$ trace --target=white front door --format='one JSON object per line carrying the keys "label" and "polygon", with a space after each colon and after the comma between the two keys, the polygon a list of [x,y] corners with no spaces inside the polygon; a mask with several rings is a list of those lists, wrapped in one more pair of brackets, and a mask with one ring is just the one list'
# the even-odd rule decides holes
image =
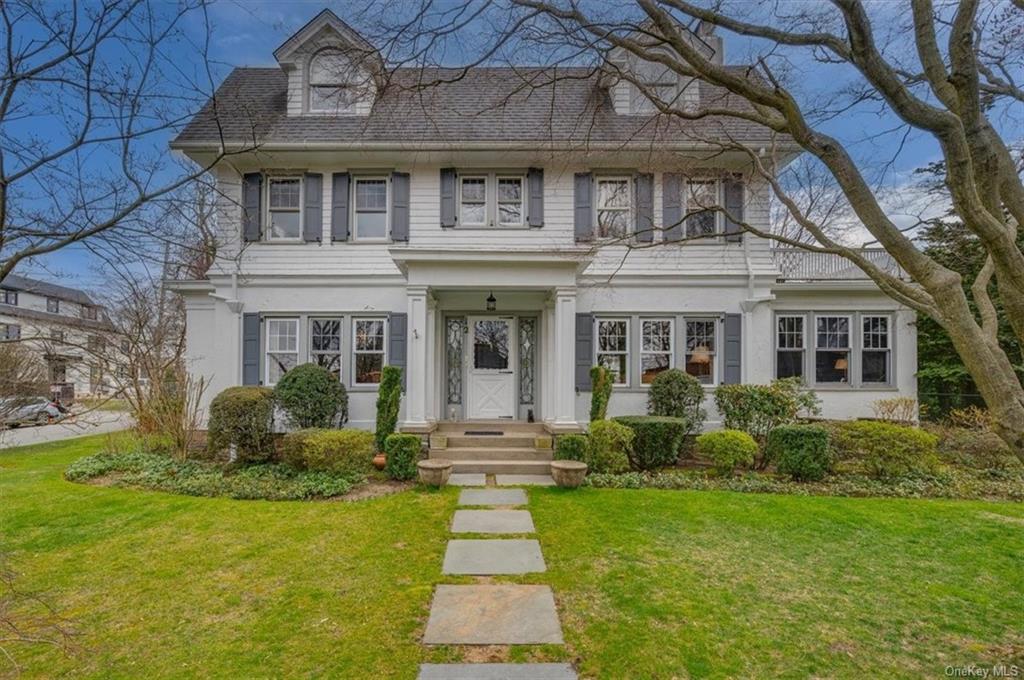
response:
{"label": "white front door", "polygon": [[513,317],[470,317],[468,321],[470,342],[466,343],[468,371],[468,418],[484,419],[489,418],[514,418],[516,409],[515,368],[515,321]]}

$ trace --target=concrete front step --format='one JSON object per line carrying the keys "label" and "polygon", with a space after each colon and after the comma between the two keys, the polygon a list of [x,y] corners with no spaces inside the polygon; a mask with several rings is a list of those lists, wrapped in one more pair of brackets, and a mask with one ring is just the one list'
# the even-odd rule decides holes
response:
{"label": "concrete front step", "polygon": [[542,423],[530,423],[521,421],[501,420],[481,420],[477,421],[441,422],[437,424],[436,432],[451,434],[464,432],[468,430],[496,430],[506,432],[543,434],[547,433],[545,427]]}
{"label": "concrete front step", "polygon": [[508,433],[500,436],[481,436],[458,434],[447,434],[446,448],[474,448],[495,447],[532,448],[536,445],[538,437],[528,433]]}
{"label": "concrete front step", "polygon": [[487,460],[501,460],[548,461],[552,460],[552,451],[524,447],[518,448],[512,447],[490,448],[458,448],[430,449],[429,457],[433,459],[446,459],[454,461]]}
{"label": "concrete front step", "polygon": [[455,460],[453,464],[452,473],[514,474],[545,475],[550,475],[550,463],[545,461],[499,460],[467,460],[461,461]]}

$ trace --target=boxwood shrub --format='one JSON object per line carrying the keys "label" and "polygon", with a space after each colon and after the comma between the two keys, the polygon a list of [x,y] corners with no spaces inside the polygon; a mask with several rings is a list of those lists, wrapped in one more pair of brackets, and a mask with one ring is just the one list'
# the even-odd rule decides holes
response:
{"label": "boxwood shrub", "polygon": [[828,432],[825,428],[817,425],[786,425],[777,427],[769,433],[766,451],[766,458],[775,465],[778,472],[789,475],[797,481],[817,481],[822,479],[831,471],[832,463]]}
{"label": "boxwood shrub", "polygon": [[918,428],[877,421],[849,421],[839,423],[835,431],[835,445],[842,456],[858,465],[864,473],[876,478],[893,478],[915,473],[933,473],[937,468],[939,460],[937,453],[938,437]]}
{"label": "boxwood shrub", "polygon": [[386,465],[386,472],[391,478],[399,480],[410,480],[417,476],[417,463],[420,459],[422,444],[420,435],[395,433],[388,436],[385,441]]}
{"label": "boxwood shrub", "polygon": [[366,431],[351,429],[328,430],[324,429],[305,429],[290,433],[283,438],[281,450],[282,461],[297,469],[326,472],[337,474],[365,474],[370,472],[375,451],[373,434]]}
{"label": "boxwood shrub", "polygon": [[618,422],[605,420],[599,420],[590,423],[589,440],[589,456],[586,462],[588,466],[588,472],[601,473],[618,473],[627,471],[629,467],[629,457],[631,453],[635,436],[633,431],[628,427]]}
{"label": "boxwood shrub", "polygon": [[647,470],[672,465],[677,461],[685,437],[689,432],[690,422],[683,418],[660,416],[619,416],[612,420],[628,427],[636,434],[629,457],[629,462],[634,469]]}
{"label": "boxwood shrub", "polygon": [[211,401],[208,428],[208,448],[211,455],[217,456],[234,445],[236,461],[240,463],[249,463],[269,460],[274,454],[274,441],[272,430],[274,403],[273,392],[270,388],[247,386],[226,388]]}
{"label": "boxwood shrub", "polygon": [[587,436],[580,434],[565,434],[557,437],[555,455],[557,460],[568,460],[586,462],[589,456],[590,445]]}
{"label": "boxwood shrub", "polygon": [[750,435],[743,431],[726,429],[702,434],[696,440],[697,455],[711,461],[716,471],[722,475],[731,475],[737,467],[747,467],[751,466],[758,451],[757,443]]}
{"label": "boxwood shrub", "polygon": [[339,426],[347,422],[348,412],[348,399],[346,390],[337,377],[325,368],[311,363],[307,363],[293,368],[286,373],[274,387],[274,396],[286,415],[291,426],[299,428],[330,428]]}

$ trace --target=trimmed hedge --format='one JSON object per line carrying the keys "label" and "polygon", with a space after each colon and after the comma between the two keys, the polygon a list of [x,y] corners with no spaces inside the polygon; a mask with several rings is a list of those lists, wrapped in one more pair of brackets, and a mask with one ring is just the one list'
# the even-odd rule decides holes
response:
{"label": "trimmed hedge", "polygon": [[586,462],[588,466],[588,472],[603,473],[618,473],[627,471],[635,434],[629,427],[615,421],[599,420],[590,424],[590,447],[589,456]]}
{"label": "trimmed hedge", "polygon": [[415,478],[418,472],[417,465],[421,455],[422,441],[420,435],[395,433],[389,435],[385,441],[386,463],[386,472],[392,478],[398,480],[409,480]]}
{"label": "trimmed hedge", "polygon": [[636,434],[628,461],[634,469],[648,470],[675,464],[677,460],[685,438],[690,431],[690,423],[684,418],[660,416],[621,416],[612,419],[630,428]]}
{"label": "trimmed hedge", "polygon": [[330,430],[322,429],[304,429],[288,434],[283,438],[281,451],[282,461],[298,469],[327,472],[337,474],[368,474],[372,468],[372,461],[375,451],[373,434],[366,431],[351,429]]}
{"label": "trimmed hedge", "polygon": [[272,430],[274,403],[273,390],[265,387],[246,386],[226,388],[211,401],[208,428],[208,450],[213,457],[234,446],[235,450],[235,461],[242,463],[262,462],[270,459],[274,453],[274,440]]}
{"label": "trimmed hedge", "polygon": [[769,433],[765,456],[770,462],[774,463],[778,472],[789,475],[797,481],[817,481],[823,479],[832,469],[832,456],[830,451],[828,431],[823,427],[815,425],[787,425],[777,427]]}
{"label": "trimmed hedge", "polygon": [[590,451],[590,445],[587,436],[580,434],[568,434],[558,436],[556,442],[556,460],[570,460],[574,461],[587,462]]}
{"label": "trimmed hedge", "polygon": [[348,420],[348,396],[345,388],[334,374],[325,368],[311,363],[307,363],[292,368],[278,382],[274,388],[274,397],[285,413],[290,426],[300,428],[331,428],[343,425]]}
{"label": "trimmed hedge", "polygon": [[758,450],[757,442],[746,432],[727,429],[705,433],[699,436],[696,441],[696,447],[698,455],[711,461],[716,471],[722,475],[731,475],[737,467],[750,467],[753,463]]}
{"label": "trimmed hedge", "polygon": [[877,421],[849,421],[838,424],[835,434],[836,447],[843,457],[851,460],[862,468],[863,472],[875,478],[893,478],[915,473],[920,474],[934,473],[939,463],[937,451],[938,437],[918,428]]}
{"label": "trimmed hedge", "polygon": [[590,375],[592,386],[590,417],[591,422],[603,420],[606,418],[608,404],[613,388],[613,382],[611,374],[607,369],[601,366],[595,366],[590,369]]}
{"label": "trimmed hedge", "polygon": [[382,376],[378,391],[378,397],[376,403],[376,417],[375,440],[378,451],[385,451],[387,437],[394,433],[396,428],[400,409],[402,383],[402,368],[393,366],[384,366],[382,370]]}

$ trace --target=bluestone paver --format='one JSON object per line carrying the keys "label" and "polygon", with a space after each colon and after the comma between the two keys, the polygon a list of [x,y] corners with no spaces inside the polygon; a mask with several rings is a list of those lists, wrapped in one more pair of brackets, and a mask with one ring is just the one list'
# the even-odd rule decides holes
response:
{"label": "bluestone paver", "polygon": [[526,492],[522,489],[500,489],[488,488],[486,489],[464,489],[460,494],[458,504],[464,506],[499,505],[523,505],[527,503]]}
{"label": "bluestone paver", "polygon": [[576,680],[578,676],[568,663],[543,663],[521,664],[491,663],[470,664],[421,664],[418,680]]}
{"label": "bluestone paver", "polygon": [[518,486],[522,485],[551,486],[555,485],[553,478],[549,475],[510,474],[495,474],[495,483],[499,486]]}
{"label": "bluestone paver", "polygon": [[447,644],[478,645],[501,644],[563,644],[563,638],[555,607],[553,593],[547,585],[439,585],[436,590],[423,640],[424,644]]}
{"label": "bluestone paver", "polygon": [[448,484],[454,486],[459,486],[482,487],[486,485],[486,475],[483,473],[452,473],[448,480]]}
{"label": "bluestone paver", "polygon": [[489,539],[463,540],[453,539],[448,542],[442,570],[444,574],[488,575],[511,574],[520,574],[547,571],[541,552],[539,542],[532,539]]}
{"label": "bluestone paver", "polygon": [[531,514],[525,510],[456,510],[451,529],[453,533],[515,534],[520,533],[533,533],[535,530]]}

